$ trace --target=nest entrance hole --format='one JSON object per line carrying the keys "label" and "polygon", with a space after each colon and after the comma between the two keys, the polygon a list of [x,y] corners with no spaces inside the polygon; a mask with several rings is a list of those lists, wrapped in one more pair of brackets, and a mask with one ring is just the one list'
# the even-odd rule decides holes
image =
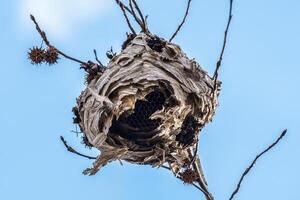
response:
{"label": "nest entrance hole", "polygon": [[119,135],[124,138],[128,139],[132,141],[139,141],[145,139],[151,138],[160,131],[157,129],[161,123],[161,119],[150,119],[151,115],[157,111],[162,109],[166,104],[169,94],[164,93],[161,89],[155,89],[155,90],[146,95],[144,100],[137,100],[135,104],[135,108],[132,110],[124,112],[119,118],[118,120],[114,119],[110,131],[111,133]]}
{"label": "nest entrance hole", "polygon": [[184,120],[182,126],[181,125],[181,130],[179,133],[176,137],[176,141],[177,141],[184,146],[188,146],[194,143],[200,130],[201,124],[199,123],[198,122],[195,117],[194,117],[190,114],[188,114]]}

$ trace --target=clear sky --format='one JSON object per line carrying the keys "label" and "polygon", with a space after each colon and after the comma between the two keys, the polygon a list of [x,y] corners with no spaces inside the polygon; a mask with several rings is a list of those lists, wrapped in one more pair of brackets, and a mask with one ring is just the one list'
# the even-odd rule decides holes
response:
{"label": "clear sky", "polygon": [[[192,187],[183,184],[164,169],[154,169],[148,166],[139,166],[128,164],[121,166],[117,161],[105,167],[95,176],[90,177],[82,175],[81,171],[92,165],[92,161],[68,153],[59,139],[60,134],[65,136],[70,145],[87,154],[96,155],[97,150],[89,151],[80,144],[80,138],[69,131],[74,130],[71,110],[75,103],[76,98],[84,87],[84,74],[76,63],[61,59],[57,66],[32,66],[27,59],[27,49],[42,42],[29,19],[29,13],[34,14],[48,34],[49,39],[60,49],[69,54],[84,60],[93,59],[92,49],[97,49],[100,59],[107,63],[105,52],[112,46],[119,51],[128,28],[118,7],[110,0],[0,0],[0,96],[1,112],[0,117],[0,200],[61,200],[103,199],[108,200],[138,200],[167,199],[178,200],[185,199],[194,200],[203,199],[201,193]],[[234,7],[234,16],[220,77],[223,83],[220,104],[213,122],[206,126],[201,133],[200,150],[205,173],[211,190],[217,200],[227,200],[243,171],[258,153],[276,139],[283,129],[288,128],[288,135],[279,145],[258,162],[243,184],[241,190],[236,199],[243,200],[300,200],[300,158],[300,103],[299,79],[300,69],[299,62],[300,50],[300,0],[280,0],[236,0]],[[180,45],[189,56],[194,58],[211,74],[220,51],[228,8],[228,0],[194,0],[187,22],[174,42]],[[149,14],[149,25],[152,32],[162,37],[169,38],[182,18],[187,0],[139,0],[145,13]]]}

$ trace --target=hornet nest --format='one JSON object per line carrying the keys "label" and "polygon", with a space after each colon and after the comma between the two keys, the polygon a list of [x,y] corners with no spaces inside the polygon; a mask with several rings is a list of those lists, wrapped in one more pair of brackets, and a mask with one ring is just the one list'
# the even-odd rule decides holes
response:
{"label": "hornet nest", "polygon": [[[172,42],[184,23],[189,11],[191,0],[188,0],[188,4],[184,18],[171,38],[167,41],[151,33],[147,25],[147,19],[140,10],[136,0],[129,0],[129,6],[124,5],[120,0],[115,0],[121,9],[131,32],[122,46],[122,50],[118,55],[111,50],[106,53],[110,61],[106,67],[99,61],[96,50],[94,51],[97,64],[91,61],[85,62],[67,55],[52,45],[47,38],[45,33],[39,26],[32,14],[31,19],[34,23],[47,48],[32,48],[28,55],[34,65],[45,62],[50,65],[56,63],[61,56],[81,64],[81,68],[85,70],[87,87],[77,99],[77,105],[72,109],[75,115],[74,123],[78,124],[83,134],[83,141],[87,146],[99,149],[101,154],[95,158],[80,154],[70,147],[62,137],[62,140],[69,151],[88,158],[95,159],[93,167],[85,170],[84,174],[92,175],[97,173],[100,168],[112,161],[119,160],[124,160],[131,163],[161,167],[171,170],[176,177],[187,183],[192,184],[204,193],[207,200],[213,200],[212,195],[208,192],[207,185],[201,168],[199,156],[197,155],[199,136],[200,131],[207,123],[211,121],[217,106],[217,98],[220,86],[218,79],[218,71],[220,67],[225,47],[227,34],[231,18],[229,18],[221,54],[213,77],[209,76],[194,59],[189,59],[179,46]],[[141,28],[140,34],[135,32],[128,16],[129,14]],[[164,166],[165,162],[170,166]]]}
{"label": "hornet nest", "polygon": [[[207,123],[211,121],[216,109],[220,85],[218,74],[222,61],[227,39],[227,35],[232,17],[232,8],[233,0],[230,0],[229,14],[224,36],[223,46],[212,78],[206,73],[194,59],[189,59],[179,46],[172,42],[185,22],[189,12],[191,0],[189,0],[183,20],[171,38],[167,41],[151,33],[148,28],[147,21],[135,0],[129,0],[129,8],[119,0],[115,0],[121,9],[131,32],[122,46],[122,51],[118,54],[111,49],[106,54],[110,61],[106,68],[99,60],[95,49],[94,52],[97,63],[90,61],[84,62],[68,55],[53,46],[46,37],[46,33],[40,28],[32,14],[31,19],[34,23],[38,32],[47,48],[36,46],[30,49],[28,56],[32,64],[38,65],[44,63],[51,65],[56,64],[60,56],[64,57],[81,64],[81,68],[85,70],[87,87],[77,99],[77,105],[72,109],[75,115],[74,123],[78,124],[83,134],[83,143],[89,147],[94,147],[100,150],[100,155],[96,157],[87,156],[78,152],[68,145],[62,136],[61,139],[68,151],[90,159],[95,159],[93,167],[85,170],[84,174],[95,175],[104,165],[116,160],[124,160],[131,163],[156,167],[161,167],[172,171],[175,176],[187,184],[191,184],[202,192],[208,200],[214,199],[208,188],[202,169],[200,159],[197,153],[200,131]],[[245,170],[229,200],[233,199],[238,192],[245,177],[253,167],[258,159],[279,143],[288,131],[284,130],[277,140],[255,157],[249,167]],[[128,13],[141,28],[141,32],[137,34],[131,24]],[[170,166],[164,166],[165,162]]]}
{"label": "hornet nest", "polygon": [[181,168],[188,166],[190,159],[190,152],[195,150],[198,140],[198,135],[203,126],[212,119],[217,103],[214,97],[214,81],[200,66],[196,61],[188,58],[179,46],[165,41],[151,34],[140,33],[134,39],[130,41],[120,54],[114,56],[101,76],[92,80],[78,98],[76,108],[80,129],[87,138],[89,143],[101,151],[101,155],[97,157],[93,168],[86,170],[84,174],[95,174],[99,169],[110,161],[123,160],[138,164],[147,164],[158,167],[167,162],[176,175]]}

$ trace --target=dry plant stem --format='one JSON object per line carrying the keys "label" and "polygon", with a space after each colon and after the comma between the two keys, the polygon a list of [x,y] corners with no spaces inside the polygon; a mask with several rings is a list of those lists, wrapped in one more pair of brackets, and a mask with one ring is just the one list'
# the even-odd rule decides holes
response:
{"label": "dry plant stem", "polygon": [[216,66],[213,77],[214,82],[213,95],[213,102],[216,99],[218,87],[218,77],[219,73],[218,73],[220,68],[222,64],[223,56],[226,46],[227,42],[228,30],[229,30],[233,15],[232,16],[233,0],[228,0],[230,1],[229,10],[227,25],[224,34],[224,38],[222,47],[220,55],[218,60],[216,64]]}
{"label": "dry plant stem", "polygon": [[131,10],[124,4],[119,0],[115,0],[115,1],[120,7],[123,6],[126,11],[127,11],[131,14],[132,14]]}
{"label": "dry plant stem", "polygon": [[83,65],[86,66],[89,64],[80,60],[67,55],[61,51],[56,48],[52,45],[51,44],[48,39],[45,32],[42,30],[41,29],[36,20],[35,21],[35,17],[32,15],[30,15],[31,20],[33,21],[36,27],[36,29],[45,43],[48,47],[52,47],[55,48],[60,55],[70,60],[74,61]]}
{"label": "dry plant stem", "polygon": [[[194,183],[192,185],[203,193],[205,194],[205,193],[202,188],[197,185]],[[161,168],[166,169],[170,171],[172,170],[168,167],[163,165],[162,164]],[[185,181],[179,176],[177,176],[177,178],[183,181]]]}
{"label": "dry plant stem", "polygon": [[285,129],[274,143],[273,143],[267,148],[255,157],[255,158],[250,165],[244,172],[241,177],[236,187],[236,188],[230,197],[229,200],[232,200],[237,193],[238,193],[242,183],[245,177],[253,168],[258,159],[263,156],[263,155],[269,151],[279,143],[283,138],[286,134],[287,132],[287,128],[286,131]]}
{"label": "dry plant stem", "polygon": [[137,16],[134,9],[132,4],[132,0],[129,0],[129,5],[132,15],[136,21],[140,26],[142,29],[143,27],[143,25],[140,20]]}
{"label": "dry plant stem", "polygon": [[190,167],[195,161],[198,153],[198,145],[199,147],[198,140],[196,146],[193,157],[191,160],[190,165],[189,163]]}
{"label": "dry plant stem", "polygon": [[[199,185],[198,187],[198,185],[194,183],[192,185],[201,191],[205,196],[207,200],[214,200],[213,196],[208,192],[206,188],[203,184],[205,184],[201,181],[200,177],[197,181],[197,182]],[[193,167],[196,172],[197,170],[198,176],[199,178],[201,175],[199,171],[198,166],[194,163],[196,162],[193,162],[193,166],[191,167]],[[163,165],[161,167],[163,168],[171,171],[172,170],[168,167]],[[185,181],[181,178],[183,177],[177,176],[175,176],[179,179],[183,181]],[[194,157],[193,155],[192,157]]]}
{"label": "dry plant stem", "polygon": [[132,4],[132,0],[129,0],[129,5],[132,12],[132,14],[136,22],[138,23],[141,28],[143,32],[146,32],[145,27],[143,23],[137,16],[134,9]]}
{"label": "dry plant stem", "polygon": [[[125,4],[118,4],[120,7],[122,11],[128,25],[133,34],[137,35],[136,34],[136,33],[130,22],[130,21],[126,13],[125,7],[126,8],[124,5]],[[121,1],[116,1],[119,2]],[[132,13],[131,11],[130,13]]]}
{"label": "dry plant stem", "polygon": [[94,48],[93,53],[94,51],[95,58],[98,63],[101,67],[105,67],[104,66],[98,58],[97,52]]}
{"label": "dry plant stem", "polygon": [[76,130],[72,130],[69,132],[73,133],[78,134],[76,135],[83,133]]}
{"label": "dry plant stem", "polygon": [[60,138],[64,145],[67,149],[69,152],[73,153],[82,157],[88,158],[89,159],[93,159],[93,160],[97,158],[95,157],[89,156],[82,154],[78,152],[77,151],[67,144],[66,140],[61,136],[60,137]]}
{"label": "dry plant stem", "polygon": [[[201,190],[205,196],[207,200],[214,200],[213,196],[211,195],[207,189],[207,187],[201,177],[202,177],[200,166],[199,167],[195,161],[194,163],[193,161],[192,166],[197,173],[198,175],[198,179],[197,181],[201,189]],[[190,157],[192,158],[195,156],[191,154],[190,153]]]}
{"label": "dry plant stem", "polygon": [[[115,1],[119,6],[122,10],[122,7],[129,13],[133,16],[133,13],[130,8],[123,3],[119,0],[115,0]],[[137,18],[138,21],[137,22],[138,24],[143,23],[138,19]]]}
{"label": "dry plant stem", "polygon": [[188,3],[184,17],[181,23],[178,27],[174,34],[172,36],[169,40],[170,43],[176,36],[182,27],[185,22],[188,15],[189,14],[190,6],[192,0],[189,0]]}
{"label": "dry plant stem", "polygon": [[217,88],[218,72],[222,63],[223,55],[226,47],[228,32],[232,19],[233,15],[232,14],[233,0],[230,0],[230,4],[228,18],[227,24],[224,34],[224,39],[221,51],[219,58],[219,59],[216,64],[216,66],[213,77],[215,81],[215,89]]}
{"label": "dry plant stem", "polygon": [[139,14],[142,22],[143,26],[145,32],[148,32],[148,27],[147,27],[145,19],[142,12],[137,3],[136,0],[132,0],[135,6],[135,7]]}

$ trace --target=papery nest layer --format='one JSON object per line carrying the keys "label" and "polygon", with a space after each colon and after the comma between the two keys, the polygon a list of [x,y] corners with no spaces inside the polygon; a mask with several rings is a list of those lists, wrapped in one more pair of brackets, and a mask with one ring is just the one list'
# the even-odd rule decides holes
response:
{"label": "papery nest layer", "polygon": [[[172,170],[176,174],[190,162],[189,152],[194,150],[198,141],[199,133],[205,124],[212,120],[217,104],[216,96],[219,90],[214,90],[214,81],[200,66],[194,59],[189,59],[179,46],[168,42],[149,33],[141,33],[134,37],[130,36],[130,40],[126,41],[120,54],[113,56],[104,73],[90,81],[86,88],[77,99],[76,111],[80,128],[89,143],[101,151],[92,168],[85,171],[86,174],[94,174],[103,166],[109,162],[116,160],[123,160],[138,164],[147,164],[158,167],[167,162]],[[219,88],[220,83],[216,84]]]}

